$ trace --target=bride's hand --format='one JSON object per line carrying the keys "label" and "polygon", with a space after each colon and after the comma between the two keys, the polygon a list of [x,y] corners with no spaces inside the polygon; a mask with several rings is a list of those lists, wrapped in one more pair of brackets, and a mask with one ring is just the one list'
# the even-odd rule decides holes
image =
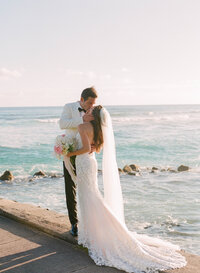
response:
{"label": "bride's hand", "polygon": [[68,152],[66,156],[69,157],[73,156],[71,154],[73,153],[69,152]]}
{"label": "bride's hand", "polygon": [[96,152],[96,148],[94,144],[91,144],[91,149],[89,153],[90,154],[94,152]]}

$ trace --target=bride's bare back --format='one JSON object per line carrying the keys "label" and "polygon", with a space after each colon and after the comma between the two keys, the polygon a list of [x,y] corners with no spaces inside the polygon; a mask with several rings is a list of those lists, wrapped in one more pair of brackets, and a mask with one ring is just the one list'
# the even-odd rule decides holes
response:
{"label": "bride's bare back", "polygon": [[82,141],[82,149],[79,150],[80,154],[83,153],[90,152],[91,150],[91,145],[93,144],[94,134],[93,127],[91,123],[90,122],[86,122],[84,123],[79,125],[78,128],[79,133]]}
{"label": "bride's bare back", "polygon": [[91,145],[93,144],[93,140],[94,136],[93,127],[91,123],[90,122],[86,122],[84,123],[79,125],[78,127],[78,131],[80,135],[82,143],[82,148],[73,152],[68,152],[67,157],[72,157],[70,156],[78,155],[86,153],[90,153],[91,151]]}
{"label": "bride's bare back", "polygon": [[92,122],[86,122],[82,124],[81,124],[86,133],[90,143],[90,146],[93,142],[94,136],[94,132],[93,127],[91,123]]}

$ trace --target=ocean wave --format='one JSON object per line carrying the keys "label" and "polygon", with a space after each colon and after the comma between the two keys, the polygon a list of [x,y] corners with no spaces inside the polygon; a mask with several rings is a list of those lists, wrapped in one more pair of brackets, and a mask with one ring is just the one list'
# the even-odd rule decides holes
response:
{"label": "ocean wave", "polygon": [[0,149],[4,150],[2,151],[6,151],[15,150],[13,151],[17,150],[21,151],[21,149],[25,149],[30,148],[30,145],[26,144],[28,145],[26,145],[22,143],[9,143],[11,144],[0,145]]}
{"label": "ocean wave", "polygon": [[16,144],[12,145],[8,146],[10,145],[0,145],[0,148],[7,149],[18,149],[23,147],[21,145],[17,145]]}
{"label": "ocean wave", "polygon": [[[180,226],[181,224],[181,223],[177,218],[173,218],[173,217],[169,215],[167,219],[162,223],[161,222],[161,226],[164,225],[162,226],[167,226],[169,229],[169,227],[173,227]],[[185,219],[182,223],[186,223]]]}
{"label": "ocean wave", "polygon": [[60,118],[52,118],[50,119],[34,119],[34,121],[42,123],[58,123],[59,119]]}
{"label": "ocean wave", "polygon": [[25,118],[14,118],[10,119],[6,118],[7,119],[0,119],[2,123],[2,124],[15,125],[21,124],[25,125],[26,124],[30,124],[30,122],[45,123],[58,123],[59,119],[60,118],[46,118],[48,119],[42,118],[34,118],[36,119],[29,118],[31,119]]}
{"label": "ocean wave", "polygon": [[113,117],[112,120],[117,123],[126,122],[140,122],[151,121],[158,122],[165,121],[169,121],[173,122],[190,120],[190,121],[194,119],[195,119],[196,121],[197,117],[191,117],[191,116],[187,114],[175,115],[168,115],[154,116],[153,112],[149,112],[148,115],[144,116],[140,116],[122,117]]}

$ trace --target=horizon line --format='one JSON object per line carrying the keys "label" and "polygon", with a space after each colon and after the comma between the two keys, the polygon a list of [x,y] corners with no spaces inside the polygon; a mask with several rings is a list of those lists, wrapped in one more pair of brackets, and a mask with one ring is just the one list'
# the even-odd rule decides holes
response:
{"label": "horizon line", "polygon": [[[189,103],[185,104],[183,103],[177,104],[173,104],[173,103],[171,104],[107,104],[107,105],[105,104],[104,106],[109,106],[107,107],[116,106],[183,106],[196,105],[200,105],[200,103]],[[49,106],[45,105],[43,106],[41,105],[35,105],[31,106],[0,106],[0,108],[32,108],[36,107],[34,108],[41,107],[62,107],[65,105],[47,105]]]}

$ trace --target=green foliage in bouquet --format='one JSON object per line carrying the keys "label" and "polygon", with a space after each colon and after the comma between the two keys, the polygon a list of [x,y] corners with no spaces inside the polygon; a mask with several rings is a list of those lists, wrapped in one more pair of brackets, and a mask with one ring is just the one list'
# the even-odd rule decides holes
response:
{"label": "green foliage in bouquet", "polygon": [[[73,167],[75,168],[75,160],[76,156],[75,155],[70,157],[70,161]],[[68,152],[73,152],[74,150],[73,144],[69,144]]]}

